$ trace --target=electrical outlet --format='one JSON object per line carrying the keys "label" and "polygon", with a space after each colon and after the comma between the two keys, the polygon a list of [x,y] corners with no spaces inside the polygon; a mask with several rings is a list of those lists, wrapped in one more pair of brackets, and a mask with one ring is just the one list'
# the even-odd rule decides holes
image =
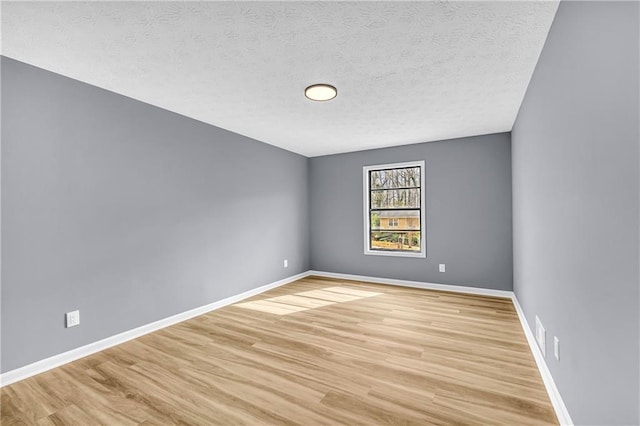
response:
{"label": "electrical outlet", "polygon": [[283,265],[285,269],[286,268],[288,267],[288,259],[284,259]]}
{"label": "electrical outlet", "polygon": [[80,323],[80,317],[79,310],[74,311],[66,313],[66,326],[67,328],[79,325]]}
{"label": "electrical outlet", "polygon": [[538,345],[544,357],[545,355],[546,358],[546,331],[541,322],[539,318],[537,316],[535,317],[536,325],[535,334]]}
{"label": "electrical outlet", "polygon": [[554,354],[555,358],[559,361],[559,340],[555,335],[554,337]]}
{"label": "electrical outlet", "polygon": [[439,272],[444,272],[446,271],[446,267],[445,264],[439,264]]}

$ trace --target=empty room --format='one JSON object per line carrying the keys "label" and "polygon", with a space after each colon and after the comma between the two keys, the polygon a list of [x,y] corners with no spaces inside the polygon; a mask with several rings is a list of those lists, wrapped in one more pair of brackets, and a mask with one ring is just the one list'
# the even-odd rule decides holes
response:
{"label": "empty room", "polygon": [[5,425],[640,425],[640,2],[636,1],[287,1],[227,2],[205,1],[0,1],[0,251],[0,424]]}

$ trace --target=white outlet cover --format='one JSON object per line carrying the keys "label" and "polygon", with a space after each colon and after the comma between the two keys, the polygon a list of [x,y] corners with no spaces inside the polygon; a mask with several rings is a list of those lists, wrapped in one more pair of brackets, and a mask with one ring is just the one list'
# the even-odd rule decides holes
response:
{"label": "white outlet cover", "polygon": [[285,259],[283,265],[284,263],[284,267],[287,268],[288,266],[288,259]]}
{"label": "white outlet cover", "polygon": [[536,315],[535,319],[536,325],[536,340],[543,355],[544,356],[546,357],[546,331],[541,322],[539,318]]}
{"label": "white outlet cover", "polygon": [[444,272],[446,271],[446,267],[445,264],[439,264],[439,272]]}
{"label": "white outlet cover", "polygon": [[554,337],[554,354],[555,358],[559,361],[559,340],[555,335]]}
{"label": "white outlet cover", "polygon": [[80,315],[78,310],[66,313],[66,326],[67,328],[79,325],[80,323]]}

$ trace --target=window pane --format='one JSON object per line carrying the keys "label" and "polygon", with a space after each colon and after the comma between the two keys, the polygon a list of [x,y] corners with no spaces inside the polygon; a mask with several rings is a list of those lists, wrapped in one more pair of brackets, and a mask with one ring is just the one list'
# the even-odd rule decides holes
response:
{"label": "window pane", "polygon": [[372,211],[370,219],[371,230],[415,230],[420,231],[420,210],[399,210],[387,211],[383,210],[381,211]]}
{"label": "window pane", "polygon": [[371,208],[375,209],[378,208],[401,208],[405,207],[416,208],[420,208],[420,189],[392,189],[390,190],[375,190],[371,191],[370,200],[371,198]]}
{"label": "window pane", "polygon": [[424,243],[421,239],[424,215],[424,196],[421,179],[425,162],[410,162],[364,167],[365,175],[365,220],[368,227],[365,231],[365,254],[380,254],[387,255],[395,253],[406,253],[406,256],[417,256],[424,257]]}
{"label": "window pane", "polygon": [[370,190],[389,188],[418,187],[420,186],[420,167],[409,167],[409,168],[378,170],[370,171]]}
{"label": "window pane", "polygon": [[377,231],[372,231],[370,234],[370,246],[371,250],[392,251],[398,251],[419,252],[421,247],[420,242],[420,238],[421,236],[419,231],[413,232],[399,232]]}

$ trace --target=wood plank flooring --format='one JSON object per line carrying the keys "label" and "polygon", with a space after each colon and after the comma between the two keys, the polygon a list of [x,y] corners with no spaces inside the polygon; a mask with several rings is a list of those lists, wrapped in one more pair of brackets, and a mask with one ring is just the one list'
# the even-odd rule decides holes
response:
{"label": "wood plank flooring", "polygon": [[533,425],[558,424],[511,301],[507,299],[309,277],[235,304],[153,333],[1,389],[1,425],[49,425],[72,424],[137,425],[194,424],[251,425],[276,424],[326,425],[333,424],[476,424]]}

